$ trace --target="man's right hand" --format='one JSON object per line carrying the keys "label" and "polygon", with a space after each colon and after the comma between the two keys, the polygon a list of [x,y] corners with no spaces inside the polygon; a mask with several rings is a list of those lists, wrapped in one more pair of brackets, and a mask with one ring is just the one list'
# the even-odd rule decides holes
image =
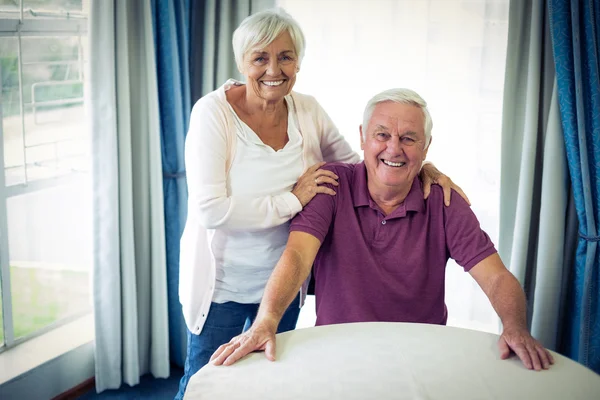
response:
{"label": "man's right hand", "polygon": [[271,361],[275,361],[275,336],[277,328],[277,323],[269,322],[255,322],[251,328],[242,334],[235,337],[228,343],[221,345],[209,359],[215,365],[231,365],[249,353],[256,351],[265,351],[266,358]]}

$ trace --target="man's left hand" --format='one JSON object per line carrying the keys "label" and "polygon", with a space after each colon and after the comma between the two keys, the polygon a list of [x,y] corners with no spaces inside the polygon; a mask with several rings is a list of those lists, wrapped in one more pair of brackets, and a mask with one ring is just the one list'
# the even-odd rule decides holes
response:
{"label": "man's left hand", "polygon": [[498,344],[501,359],[507,359],[510,355],[512,350],[519,358],[527,369],[532,369],[539,371],[543,369],[547,369],[554,363],[554,359],[549,351],[539,342],[530,335],[526,329],[505,329],[499,339]]}

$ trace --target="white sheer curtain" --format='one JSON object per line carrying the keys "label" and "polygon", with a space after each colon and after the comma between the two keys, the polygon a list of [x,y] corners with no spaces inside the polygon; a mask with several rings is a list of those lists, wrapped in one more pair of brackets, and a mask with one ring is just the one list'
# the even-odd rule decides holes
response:
{"label": "white sheer curtain", "polygon": [[[301,24],[307,40],[306,54],[294,90],[316,96],[355,149],[360,152],[358,135],[364,106],[370,97],[379,91],[393,87],[409,87],[420,93],[429,104],[434,124],[432,144],[427,158],[461,186],[468,195],[483,228],[497,245],[498,239],[501,115],[508,26],[509,0],[359,0],[351,1],[329,0],[279,0],[278,5],[284,8]],[[488,300],[472,278],[452,261],[447,266],[446,302],[449,309],[449,324],[494,332],[498,332],[498,321]]]}
{"label": "white sheer curtain", "polygon": [[156,377],[168,377],[170,372],[167,303],[166,271],[159,113],[151,7],[149,0],[97,0],[92,2],[90,24],[89,110],[93,144],[94,258],[93,288],[94,292],[96,387],[98,392],[110,388],[118,388],[124,382],[130,385],[138,384],[141,375],[150,372]]}

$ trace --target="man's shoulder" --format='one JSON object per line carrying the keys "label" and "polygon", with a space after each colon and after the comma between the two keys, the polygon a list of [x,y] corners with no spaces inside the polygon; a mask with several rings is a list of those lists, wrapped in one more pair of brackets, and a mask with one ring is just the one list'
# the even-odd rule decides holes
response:
{"label": "man's shoulder", "polygon": [[[430,194],[427,200],[428,200],[430,204],[434,204],[443,203],[444,199],[443,198],[443,190],[441,186],[436,184],[431,184]],[[421,182],[421,186],[423,183],[420,177],[418,178]]]}
{"label": "man's shoulder", "polygon": [[[431,187],[430,194],[427,201],[430,206],[435,205],[446,207],[444,204],[444,195],[443,190],[441,186],[437,184],[433,184]],[[459,209],[470,208],[469,204],[464,200],[458,192],[451,188],[451,202],[449,207],[453,207]]]}
{"label": "man's shoulder", "polygon": [[356,180],[355,178],[357,169],[360,163],[359,164],[349,163],[335,162],[331,162],[326,164],[320,168],[334,172],[338,177],[338,183],[342,184],[342,186],[332,187],[332,189],[339,193],[344,192],[347,190],[351,190],[351,188],[354,184]]}
{"label": "man's shoulder", "polygon": [[353,163],[333,162],[329,162],[320,168],[331,171],[335,173],[339,176],[350,177],[354,176],[354,174],[357,164]]}

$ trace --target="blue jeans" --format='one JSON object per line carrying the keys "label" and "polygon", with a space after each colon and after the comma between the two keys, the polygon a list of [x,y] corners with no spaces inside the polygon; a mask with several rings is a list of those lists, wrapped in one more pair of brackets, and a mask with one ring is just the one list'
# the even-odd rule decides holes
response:
{"label": "blue jeans", "polygon": [[[179,391],[174,400],[182,400],[189,380],[197,371],[209,362],[210,358],[220,345],[228,342],[234,337],[249,329],[256,316],[259,304],[244,304],[233,302],[228,302],[221,304],[212,302],[206,321],[200,334],[198,335],[193,334],[188,330],[187,356],[185,361],[184,374],[180,382]],[[278,333],[289,331],[295,329],[300,310],[299,303],[299,294],[285,312],[278,327]]]}

